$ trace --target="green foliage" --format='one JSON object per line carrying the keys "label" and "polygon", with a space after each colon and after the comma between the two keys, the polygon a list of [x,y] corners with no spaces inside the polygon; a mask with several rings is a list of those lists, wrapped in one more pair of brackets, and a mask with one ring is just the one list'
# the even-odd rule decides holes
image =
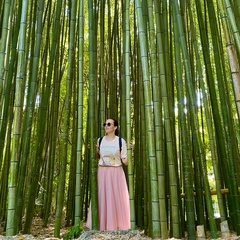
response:
{"label": "green foliage", "polygon": [[75,225],[69,228],[68,232],[63,236],[63,240],[65,240],[74,239],[79,237],[83,229],[82,230],[82,225],[81,223],[83,222],[80,222]]}

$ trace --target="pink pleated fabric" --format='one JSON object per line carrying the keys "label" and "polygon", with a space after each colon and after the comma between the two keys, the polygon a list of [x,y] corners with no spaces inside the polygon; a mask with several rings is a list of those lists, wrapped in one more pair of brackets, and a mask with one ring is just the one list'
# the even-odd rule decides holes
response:
{"label": "pink pleated fabric", "polygon": [[[130,216],[129,195],[126,181],[124,172],[122,167],[103,167],[99,166],[97,175],[98,181],[98,200],[99,226],[99,230],[126,230],[130,229]],[[91,209],[89,212],[86,226],[91,229]]]}

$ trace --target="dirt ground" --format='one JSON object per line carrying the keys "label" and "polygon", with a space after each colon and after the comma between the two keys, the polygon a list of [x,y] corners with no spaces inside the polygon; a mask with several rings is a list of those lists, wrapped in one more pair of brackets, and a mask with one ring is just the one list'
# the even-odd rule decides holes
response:
{"label": "dirt ground", "polygon": [[[125,231],[89,231],[83,224],[83,231],[79,238],[78,239],[82,240],[87,239],[85,240],[94,239],[118,239],[125,240],[129,239],[134,240],[141,239],[145,240],[149,240],[152,239],[146,236],[145,236],[143,231],[139,230]],[[9,237],[3,236],[3,230],[0,226],[0,239],[6,240],[8,239],[23,240],[34,239],[39,240],[46,239],[44,240],[49,240],[60,239],[58,238],[54,238],[54,223],[50,223],[48,227],[44,228],[43,226],[42,228],[42,220],[40,219],[35,219],[31,230],[31,234],[29,235],[22,235],[21,233],[16,236]],[[217,240],[224,239],[234,240],[238,239],[240,240],[240,236],[238,236],[233,232],[232,231],[230,237],[226,238],[217,238]],[[70,229],[65,227],[61,229],[61,239],[63,239],[63,237],[69,230]],[[206,238],[201,238],[201,240],[206,239],[211,239],[208,232]],[[171,238],[171,240],[176,240],[175,238]],[[184,238],[182,239],[186,239],[188,238]]]}
{"label": "dirt ground", "polygon": [[[82,233],[78,239],[120,239],[124,240],[129,239],[133,240],[142,239],[152,239],[145,236],[144,236],[143,232],[137,231],[139,230],[133,231],[89,231],[89,229],[85,227],[85,224],[83,224],[83,231]],[[15,236],[9,237],[4,236],[3,230],[0,226],[0,240],[4,239],[5,240],[9,239],[22,240],[28,240],[32,239],[39,240],[45,239],[46,240],[56,240],[60,238],[54,238],[54,222],[49,224],[48,227],[43,227],[42,224],[42,220],[40,219],[34,219],[34,221],[31,230],[31,234],[23,234],[19,233],[19,234]],[[61,239],[63,239],[64,235],[69,231],[69,227],[62,227],[60,233]]]}

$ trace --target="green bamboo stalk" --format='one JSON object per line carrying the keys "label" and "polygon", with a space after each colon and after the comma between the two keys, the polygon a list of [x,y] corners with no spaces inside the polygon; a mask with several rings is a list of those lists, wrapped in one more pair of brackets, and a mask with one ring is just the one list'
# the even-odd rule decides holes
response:
{"label": "green bamboo stalk", "polygon": [[75,201],[75,217],[74,222],[77,223],[83,218],[82,206],[83,204],[81,201],[81,195],[83,195],[83,189],[84,185],[80,183],[82,178],[83,179],[82,169],[82,165],[83,159],[82,160],[83,130],[83,92],[84,94],[83,88],[83,84],[84,62],[84,1],[80,0],[79,7],[79,27],[78,46],[79,50],[78,55],[78,108],[77,110],[78,114],[77,127],[77,146],[76,150],[77,150],[76,174],[76,178]]}
{"label": "green bamboo stalk", "polygon": [[[1,25],[2,29],[1,34],[2,42],[1,40],[0,51],[1,51],[0,56],[0,68],[2,65],[3,69],[0,75],[0,86],[2,83],[2,93],[0,96],[0,112],[2,113],[0,116],[0,168],[1,170],[3,160],[4,149],[4,145],[6,132],[6,127],[8,119],[7,115],[9,106],[10,106],[9,101],[9,95],[11,88],[13,84],[11,76],[16,73],[15,66],[14,67],[14,71],[12,68],[12,72],[9,73],[10,69],[16,61],[17,57],[16,56],[16,47],[19,29],[21,13],[21,8],[18,12],[18,17],[16,17],[16,27],[15,31],[11,26],[6,26],[8,25],[13,16],[13,10],[15,1],[11,2],[9,1],[4,4],[2,10],[2,20]],[[11,53],[10,48],[12,51],[13,60],[10,56]],[[0,172],[0,181],[1,179],[1,171]],[[15,46],[11,45],[15,43]],[[10,64],[4,64],[8,62]],[[21,0],[19,4],[21,5]],[[4,50],[1,49],[4,48]]]}
{"label": "green bamboo stalk", "polygon": [[[143,198],[144,199],[143,208],[143,223],[144,229],[146,229],[146,234],[151,234],[153,226],[152,221],[152,213],[151,215],[152,209],[150,190],[149,192],[148,189],[151,189],[151,184],[149,176],[149,163],[148,159],[147,142],[147,134],[145,130],[146,128],[146,120],[145,111],[144,96],[143,77],[141,64],[140,59],[142,58],[139,58],[138,63],[139,67],[138,68],[139,76],[136,78],[139,79],[140,103],[140,132],[139,141],[140,149],[139,156],[145,161],[140,161],[139,163],[141,166],[140,170],[142,174],[138,174],[140,178],[142,176],[141,182],[141,186],[143,186],[143,193],[141,196],[141,203]],[[137,46],[139,49],[139,40]],[[137,50],[139,56],[140,53],[139,50]],[[142,189],[138,191],[142,192]]]}
{"label": "green bamboo stalk", "polygon": [[95,82],[96,78],[95,73],[95,45],[95,21],[93,1],[89,0],[88,2],[89,30],[89,130],[90,152],[90,173],[91,195],[92,225],[92,229],[98,229],[98,214],[97,191],[97,187],[96,168],[97,170],[95,155],[95,144],[96,146],[95,129]]}
{"label": "green bamboo stalk", "polygon": [[[129,82],[127,81],[131,81],[130,69],[131,69],[131,51],[130,28],[130,21],[129,17],[130,9],[130,3],[128,1],[121,1],[120,7],[122,10],[122,33],[120,27],[119,33],[121,40],[119,45],[118,43],[118,55],[120,60],[119,63],[119,71],[121,71],[119,86],[119,94],[122,96],[119,101],[120,117],[121,135],[126,139],[127,149],[128,147],[128,125],[131,125],[131,114],[126,111],[130,110],[131,113],[131,105],[129,101],[129,95],[131,91],[131,83],[128,87]],[[129,179],[133,177],[129,172],[129,168],[132,172],[132,166],[126,166],[122,165],[125,173],[128,186],[129,186]],[[132,131],[129,131],[130,135],[132,135]],[[130,201],[130,211],[131,209],[131,199]],[[128,106],[127,101],[130,105]],[[121,50],[122,52],[124,54],[121,54]],[[136,217],[134,215],[133,219]],[[129,194],[131,194],[130,191],[130,189]],[[130,155],[130,150],[129,153]],[[131,158],[132,160],[132,155]]]}
{"label": "green bamboo stalk", "polygon": [[[108,48],[108,53],[106,56],[106,62],[108,63],[106,69],[106,73],[107,79],[113,79],[113,42],[112,17],[112,13],[111,4],[110,0],[107,1],[108,9],[108,17],[107,24],[108,22],[107,37],[108,37],[107,42],[109,47]],[[105,85],[104,83],[105,93],[105,114],[104,122],[108,115],[112,115],[110,114],[112,113],[108,112],[109,104],[108,98],[110,98],[109,93],[110,92],[109,88],[109,82],[111,81],[107,81]],[[104,134],[104,129],[102,129],[101,134]],[[101,84],[103,84],[102,82]]]}
{"label": "green bamboo stalk", "polygon": [[[153,85],[154,116],[156,139],[156,151],[157,167],[159,187],[158,189],[159,195],[160,222],[161,230],[161,236],[164,240],[168,237],[167,222],[167,214],[165,186],[165,178],[163,158],[163,128],[162,117],[163,119],[162,112],[162,104],[160,88],[160,79],[159,74],[165,74],[165,71],[161,70],[160,69],[159,65],[164,66],[165,62],[158,63],[157,54],[157,47],[155,41],[156,37],[157,39],[162,38],[162,35],[157,32],[158,36],[157,37],[155,33],[155,25],[153,20],[154,16],[153,9],[153,2],[148,0],[148,11],[149,33],[150,54],[151,69],[151,73]],[[158,9],[159,5],[160,4],[156,3],[156,22],[160,23],[159,19],[160,15],[159,16]],[[156,30],[159,31],[159,25]]]}
{"label": "green bamboo stalk", "polygon": [[236,21],[238,27],[238,31],[240,28],[240,20],[239,22],[240,16],[240,4],[238,0],[233,0],[232,3],[232,8],[233,8]]}
{"label": "green bamboo stalk", "polygon": [[[0,2],[0,9],[1,13],[5,12],[3,11],[4,5],[4,1],[2,0]],[[0,22],[0,26],[2,26],[3,19],[1,19]]]}
{"label": "green bamboo stalk", "polygon": [[[73,111],[72,130],[72,140],[71,151],[72,153],[70,163],[70,170],[68,176],[68,193],[67,202],[66,221],[66,225],[70,227],[71,223],[77,224],[81,221],[75,223],[74,221],[75,201],[74,194],[76,186],[76,150],[77,144],[76,146],[77,140],[77,90],[76,81],[74,81],[73,85],[73,108],[72,113]],[[75,78],[76,77],[72,78],[75,79]]]}
{"label": "green bamboo stalk", "polygon": [[156,237],[160,237],[159,213],[158,194],[158,189],[157,185],[158,185],[156,173],[156,163],[155,146],[154,131],[153,127],[154,125],[151,106],[153,105],[151,103],[152,101],[151,96],[150,83],[147,52],[146,36],[144,31],[143,24],[142,8],[139,0],[135,1],[135,5],[137,16],[137,23],[140,45],[141,61],[142,65],[143,77],[144,101],[145,105],[146,125],[147,138],[148,146],[148,158],[150,169],[150,177],[151,185],[150,183],[151,195],[151,199],[150,201],[152,205],[152,210],[150,213],[152,217],[152,227],[150,235],[155,238]]}
{"label": "green bamboo stalk", "polygon": [[129,0],[124,1],[124,12],[125,16],[124,21],[124,27],[125,35],[124,33],[125,40],[123,44],[125,49],[124,56],[124,61],[125,65],[124,67],[125,71],[126,91],[126,118],[127,140],[127,147],[128,169],[128,181],[129,187],[130,207],[130,211],[131,229],[135,229],[136,225],[135,220],[134,197],[134,189],[133,182],[134,184],[133,167],[132,156],[131,143],[132,139],[131,128],[131,91],[130,70],[130,22],[129,9],[130,5]]}
{"label": "green bamboo stalk", "polygon": [[[141,154],[140,149],[141,151],[140,144],[140,134],[141,130],[140,125],[140,120],[138,119],[134,119],[134,128],[135,132],[134,137],[134,163],[135,181],[135,196],[134,200],[135,204],[135,220],[136,224],[139,228],[143,229],[143,203],[142,203],[143,195],[142,187],[144,183],[143,178],[144,180],[143,171],[143,164],[139,161]],[[139,92],[140,92],[138,81],[139,78],[135,78],[133,90],[134,100],[134,115],[136,116],[140,116],[140,96]],[[136,63],[132,65],[136,66]]]}
{"label": "green bamboo stalk", "polygon": [[[44,214],[43,227],[47,227],[48,222],[51,212],[50,213],[52,200],[53,192],[54,168],[54,164],[56,157],[57,153],[56,151],[57,143],[58,121],[58,117],[59,113],[58,111],[59,107],[60,91],[60,84],[61,78],[57,74],[54,76],[53,97],[52,95],[51,107],[50,130],[51,128],[50,135],[49,154],[49,158],[47,162],[47,167],[46,188],[45,186],[46,191],[44,195]],[[55,66],[56,72],[58,68],[59,70],[59,65],[58,61],[55,62]],[[58,59],[59,54],[58,50],[56,54],[56,59]]]}
{"label": "green bamboo stalk", "polygon": [[[85,204],[83,207],[83,211],[85,211],[84,218],[85,219],[87,219],[87,215],[89,211],[89,206],[91,198],[91,164],[89,160],[90,156],[90,151],[85,151],[83,162],[82,164],[84,165],[83,172],[83,185],[82,189],[84,190],[82,195],[81,196],[82,203],[86,203]],[[88,146],[89,140],[89,121],[87,121],[85,126],[86,130],[85,139],[86,144],[82,147],[89,148],[89,144]],[[87,114],[87,118],[85,119],[89,119],[89,108]],[[85,100],[88,101],[88,99]]]}
{"label": "green bamboo stalk", "polygon": [[118,17],[119,5],[117,0],[115,0],[114,9],[114,16],[112,30],[112,69],[109,69],[110,73],[109,80],[109,101],[108,110],[109,116],[117,116],[118,114],[118,106],[117,95],[118,83],[118,79],[121,79],[121,71],[117,70],[119,69],[119,64],[118,49],[120,48],[119,41],[118,37],[119,33]]}
{"label": "green bamboo stalk", "polygon": [[26,34],[27,16],[27,12],[28,0],[23,1],[21,17],[19,45],[18,63],[17,68],[16,82],[15,93],[14,114],[12,143],[11,144],[12,153],[10,167],[9,178],[10,176],[8,187],[8,200],[9,198],[7,215],[6,236],[16,235],[16,229],[17,231],[15,217],[16,219],[16,193],[17,189],[16,188],[18,179],[17,178],[18,169],[19,163],[19,150],[21,127],[21,123],[23,107],[24,82],[25,58],[25,44]]}
{"label": "green bamboo stalk", "polygon": [[[99,83],[99,94],[100,98],[99,105],[99,122],[102,123],[104,122],[107,116],[106,115],[106,95],[105,76],[105,70],[106,72],[104,57],[109,57],[112,55],[107,55],[107,53],[105,53],[105,36],[106,34],[105,29],[106,31],[105,22],[105,7],[106,1],[104,0],[100,2],[100,20],[99,24],[100,28],[100,52],[99,56],[100,60],[99,72],[100,76]],[[99,133],[99,137],[104,135],[104,130],[102,127]],[[109,25],[111,25],[110,21],[111,17],[109,13],[108,18]],[[109,51],[110,49],[110,44],[109,46]],[[110,10],[110,5],[109,8]]]}
{"label": "green bamboo stalk", "polygon": [[[144,208],[142,199],[147,200],[143,196],[145,191],[141,190],[146,183],[147,182],[143,180],[146,176],[143,175],[143,171],[144,167],[142,161],[139,159],[142,159],[142,152],[145,145],[140,145],[140,141],[144,136],[144,132],[142,136],[141,133],[144,130],[140,126],[140,118],[134,118],[134,160],[135,182],[135,188],[134,186],[135,192],[135,213],[136,225],[145,230],[144,225]],[[140,74],[140,71],[138,71],[138,62],[135,57],[132,61],[132,70],[133,90],[133,94],[134,116],[140,116],[141,112],[141,104],[142,102],[140,93],[142,93],[141,89],[142,82]],[[134,30],[133,43],[133,55],[137,55],[138,49],[138,43],[136,31]],[[135,23],[133,28],[136,30]]]}
{"label": "green bamboo stalk", "polygon": [[[165,209],[160,211],[161,236],[165,239],[168,237],[168,231],[167,212],[167,207],[166,192],[165,187],[166,181],[165,164],[164,153],[163,130],[164,126],[162,120],[163,116],[162,111],[162,104],[157,108],[159,109],[157,115],[155,119],[155,126],[156,132],[158,136],[159,141],[156,145],[157,157],[158,161],[159,189],[159,199],[160,209]],[[163,27],[161,27],[161,19],[160,6],[158,1],[154,1],[155,6],[156,30],[157,43],[158,55],[158,60],[160,80],[163,80],[168,78],[167,74],[164,69],[167,69],[168,63],[167,60],[162,61],[166,57],[164,56],[169,55],[165,53],[168,52],[168,46],[162,48],[161,43],[162,42],[167,40],[165,35],[168,33],[163,34],[162,31]],[[164,14],[165,17],[165,13]]]}
{"label": "green bamboo stalk", "polygon": [[[149,198],[147,193],[147,189],[150,189],[149,180],[146,169],[148,164],[147,149],[147,145],[146,134],[145,130],[146,128],[145,124],[146,122],[144,110],[144,103],[143,82],[142,77],[143,79],[141,64],[141,58],[137,57],[133,66],[134,78],[134,96],[133,98],[134,102],[135,116],[139,116],[135,121],[135,137],[134,158],[134,162],[136,175],[135,186],[135,197],[136,221],[137,226],[141,227],[146,230],[146,234],[150,233],[152,225],[151,224],[152,220],[151,215],[151,203],[149,203]],[[134,37],[133,41],[134,45],[134,51],[133,55],[139,56],[139,43],[137,31],[136,23],[134,23]]]}
{"label": "green bamboo stalk", "polygon": [[240,78],[239,65],[235,51],[235,48],[234,43],[232,40],[229,29],[229,25],[225,11],[223,0],[220,0],[218,6],[219,6],[220,18],[222,25],[225,38],[226,47],[228,56],[229,63],[231,71],[232,78],[234,91],[235,93],[235,98],[238,114],[238,118],[240,118]]}
{"label": "green bamboo stalk", "polygon": [[237,49],[239,55],[240,53],[240,35],[239,30],[236,23],[233,12],[231,5],[229,0],[224,0],[224,2],[227,14],[231,25],[233,34],[235,41],[235,42]]}
{"label": "green bamboo stalk", "polygon": [[[6,211],[8,192],[8,179],[10,166],[11,152],[11,148],[10,150],[11,144],[11,135],[12,129],[10,128],[8,128],[7,136],[6,141],[5,148],[5,152],[3,166],[1,170],[2,172],[2,176],[0,186],[0,212],[1,220],[5,220],[6,218]],[[13,97],[11,97],[10,105],[9,118],[9,125],[12,126],[13,118]]]}
{"label": "green bamboo stalk", "polygon": [[[151,189],[152,181],[150,171],[149,151],[145,148],[144,151],[144,156],[146,157],[144,163],[143,175],[145,176],[144,182],[146,182],[144,192],[145,205],[144,220],[144,225],[148,235],[152,236],[152,235],[154,231],[154,218],[155,218],[152,213],[153,212],[152,197],[151,192],[146,189]],[[141,115],[142,121],[141,123],[144,130],[140,131],[145,135],[142,142],[141,141],[141,146],[145,145],[146,144],[148,148],[148,133],[145,132],[145,129],[147,129],[145,112],[146,112],[146,105],[145,107],[146,102],[145,98],[144,73],[143,69],[142,60],[141,44],[139,41],[139,45],[140,51],[138,51],[139,61],[139,66],[141,66],[142,67],[138,70],[141,71],[141,87],[140,85],[141,91]],[[148,47],[149,43],[147,36],[148,22],[148,16],[147,1],[145,0],[141,2],[141,6],[143,23],[142,29],[146,38],[146,48]],[[140,37],[138,34],[138,40],[140,41]],[[150,70],[148,76],[150,80]],[[161,233],[160,230],[160,225],[159,228],[159,234]],[[137,24],[136,28],[138,28],[138,21]],[[138,16],[136,9],[136,15]],[[150,95],[151,97],[152,99],[152,95]],[[145,123],[142,122],[144,121]],[[156,171],[157,173],[157,168]]]}
{"label": "green bamboo stalk", "polygon": [[[127,24],[128,18],[126,21],[126,4],[122,2],[122,17],[123,21],[122,26],[122,41],[121,39],[122,45],[122,53],[123,51],[122,57],[120,54],[119,56],[120,62],[122,62],[120,66],[119,67],[119,72],[121,69],[121,77],[119,83],[119,94],[123,97],[121,97],[119,102],[120,114],[120,118],[121,134],[124,139],[127,139],[127,110],[126,101],[127,103],[127,95],[131,92],[127,92],[126,76],[127,72],[126,67],[131,69],[131,66],[127,66],[126,63],[126,56],[127,54],[130,59],[127,60],[128,64],[130,63],[131,58],[130,53],[131,55],[130,46],[126,46],[127,42],[126,41],[127,38],[131,39],[126,35],[130,33],[125,31],[128,23]],[[123,168],[126,176],[128,176],[128,167],[123,165]],[[129,185],[128,181],[130,177],[127,177],[127,184]],[[128,52],[126,52],[126,47],[128,50]],[[129,12],[129,6],[127,11]],[[131,87],[129,90],[131,91]],[[127,143],[128,145],[128,140]]]}
{"label": "green bamboo stalk", "polygon": [[[3,94],[4,101],[3,110],[2,114],[0,118],[0,150],[1,148],[0,155],[0,170],[1,168],[1,162],[3,157],[6,132],[9,118],[9,112],[10,106],[12,107],[11,103],[10,105],[11,98],[10,94],[13,88],[14,83],[13,80],[15,79],[14,76],[16,73],[17,51],[18,38],[21,15],[21,5],[22,1],[21,2],[20,0],[19,7],[16,19],[16,23],[15,28],[13,34],[13,41],[12,45],[10,62],[8,68],[6,65],[6,69],[8,69],[7,80]],[[0,180],[1,178],[1,171],[0,173]]]}
{"label": "green bamboo stalk", "polygon": [[[167,100],[172,97],[167,95],[170,87],[167,83],[167,78],[165,68],[165,61],[163,57],[164,48],[163,47],[163,41],[159,34],[158,41],[157,47],[158,49],[158,57],[160,76],[160,82],[161,92],[163,107],[164,114],[165,130],[167,142],[168,144],[166,145],[168,160],[169,182],[170,199],[171,215],[172,221],[171,219],[172,226],[171,230],[174,237],[180,237],[181,233],[180,232],[181,225],[180,224],[181,220],[180,219],[180,214],[181,209],[179,204],[180,198],[179,200],[178,185],[179,179],[177,172],[176,150],[176,146],[175,141],[173,137],[174,132],[172,123],[171,118],[171,103]],[[166,221],[166,216],[163,216],[163,221]],[[161,29],[157,29],[158,32],[161,32]],[[166,234],[166,227],[165,229],[164,228]],[[164,195],[163,199],[166,197]]]}
{"label": "green bamboo stalk", "polygon": [[[4,3],[4,9],[2,26],[1,35],[0,54],[0,112],[2,112],[2,98],[3,94],[4,82],[6,78],[6,71],[5,73],[6,61],[7,57],[9,54],[10,48],[6,47],[8,46],[8,42],[6,41],[9,41],[8,37],[11,31],[11,23],[10,19],[12,10],[14,6],[15,1],[13,0],[6,0]],[[1,121],[2,119],[0,117],[0,127],[1,125]],[[0,168],[1,166],[1,158],[0,160]]]}
{"label": "green bamboo stalk", "polygon": [[[171,46],[170,42],[172,41],[171,36],[169,29],[171,26],[170,24],[171,20],[169,19],[171,15],[170,12],[173,11],[169,7],[169,2],[163,0],[161,4],[160,4],[155,0],[154,0],[156,5],[156,11],[159,11],[159,17],[158,15],[159,20],[157,26],[156,26],[162,34],[161,38],[163,49],[162,51],[164,55],[164,59],[165,73],[164,73],[166,80],[167,89],[167,93],[169,105],[170,108],[174,108],[174,83],[173,81],[171,61],[172,55],[171,51]],[[173,111],[169,111],[170,116],[171,114],[171,118],[172,122],[174,120],[174,116]],[[171,134],[174,134],[174,128],[172,128],[173,133]]]}

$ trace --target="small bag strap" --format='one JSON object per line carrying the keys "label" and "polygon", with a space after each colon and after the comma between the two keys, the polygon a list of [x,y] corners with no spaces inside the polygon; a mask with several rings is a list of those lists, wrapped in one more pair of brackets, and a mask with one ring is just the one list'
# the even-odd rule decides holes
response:
{"label": "small bag strap", "polygon": [[99,148],[100,150],[100,145],[102,141],[103,137],[100,137],[99,140]]}
{"label": "small bag strap", "polygon": [[120,136],[119,139],[119,146],[120,152],[121,154],[122,146],[122,140]]}

